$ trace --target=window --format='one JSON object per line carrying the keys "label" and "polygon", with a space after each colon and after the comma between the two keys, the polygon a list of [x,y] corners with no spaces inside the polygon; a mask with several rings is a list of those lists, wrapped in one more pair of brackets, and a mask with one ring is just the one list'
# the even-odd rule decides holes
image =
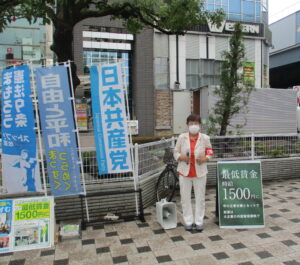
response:
{"label": "window", "polygon": [[230,20],[242,21],[251,22],[256,22],[261,23],[264,17],[263,18],[262,12],[266,13],[265,16],[267,16],[266,0],[205,0],[205,9],[212,11],[220,8],[224,10],[226,14],[226,18]]}
{"label": "window", "polygon": [[169,89],[169,78],[168,58],[164,57],[158,57],[154,59],[154,75],[155,89],[164,90]]}
{"label": "window", "polygon": [[241,1],[239,0],[231,0],[229,3],[229,12],[232,13],[241,13]]}
{"label": "window", "polygon": [[254,16],[255,12],[255,3],[252,1],[243,1],[243,14],[246,15]]}
{"label": "window", "polygon": [[220,80],[220,61],[214,60],[202,60],[188,59],[186,62],[186,85],[187,89],[193,89],[208,85],[215,85],[219,84]]}

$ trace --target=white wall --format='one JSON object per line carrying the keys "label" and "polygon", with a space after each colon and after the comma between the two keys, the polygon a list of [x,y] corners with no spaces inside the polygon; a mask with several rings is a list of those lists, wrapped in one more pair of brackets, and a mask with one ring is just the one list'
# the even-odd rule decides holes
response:
{"label": "white wall", "polygon": [[[179,89],[185,89],[186,87],[186,36],[179,36],[178,46],[179,52],[179,79],[180,85]],[[175,85],[176,77],[176,37],[175,35],[171,35],[170,37],[169,35],[169,56],[170,76],[170,88],[173,89],[175,88],[174,83]]]}
{"label": "white wall", "polygon": [[270,25],[269,27],[272,33],[272,43],[274,48],[271,48],[270,51],[271,52],[277,51],[288,47],[296,44],[296,13],[294,13]]}

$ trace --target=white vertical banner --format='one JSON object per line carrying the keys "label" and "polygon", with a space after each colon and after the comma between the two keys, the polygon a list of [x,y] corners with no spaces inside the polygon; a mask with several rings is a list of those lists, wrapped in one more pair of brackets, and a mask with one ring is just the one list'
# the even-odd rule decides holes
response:
{"label": "white vertical banner", "polygon": [[128,135],[126,110],[124,90],[120,64],[110,64],[112,65],[92,66],[90,70],[91,75],[92,97],[92,102],[95,137],[99,174],[104,174],[128,172],[132,172],[132,165]]}

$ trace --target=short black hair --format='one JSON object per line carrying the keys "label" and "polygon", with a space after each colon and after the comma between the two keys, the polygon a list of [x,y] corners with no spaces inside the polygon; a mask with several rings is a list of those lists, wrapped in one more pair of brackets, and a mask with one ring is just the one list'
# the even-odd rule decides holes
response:
{"label": "short black hair", "polygon": [[199,122],[200,125],[201,123],[201,117],[199,115],[195,114],[190,114],[187,118],[186,123],[188,124],[190,122]]}

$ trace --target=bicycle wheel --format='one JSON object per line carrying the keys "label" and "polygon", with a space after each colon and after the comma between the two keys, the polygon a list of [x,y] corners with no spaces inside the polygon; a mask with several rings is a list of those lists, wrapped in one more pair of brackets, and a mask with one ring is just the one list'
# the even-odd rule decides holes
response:
{"label": "bicycle wheel", "polygon": [[176,177],[174,172],[172,169],[166,168],[160,175],[157,182],[156,187],[156,191],[157,201],[161,201],[160,200],[165,198],[167,201],[171,201],[173,197],[176,187]]}

